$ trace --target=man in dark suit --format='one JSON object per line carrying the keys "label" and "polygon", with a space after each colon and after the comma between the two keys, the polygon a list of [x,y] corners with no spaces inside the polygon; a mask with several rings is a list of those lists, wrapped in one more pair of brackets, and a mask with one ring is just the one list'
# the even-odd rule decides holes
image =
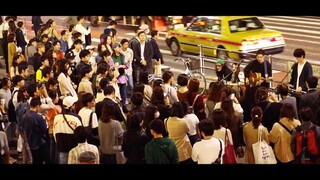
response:
{"label": "man in dark suit", "polygon": [[140,42],[134,44],[133,48],[134,56],[135,70],[137,81],[139,78],[139,74],[141,70],[144,70],[151,74],[153,73],[152,61],[153,55],[153,49],[151,43],[146,41],[146,35],[144,31],[140,31],[138,34],[138,37]]}
{"label": "man in dark suit", "polygon": [[308,77],[311,77],[313,74],[313,72],[311,64],[305,60],[305,52],[303,49],[299,48],[300,49],[295,49],[293,56],[296,58],[297,62],[292,66],[292,70],[290,83],[293,87],[293,88],[297,90],[297,92],[306,91],[307,91],[306,83],[305,83]]}
{"label": "man in dark suit", "polygon": [[161,52],[160,51],[157,41],[159,37],[159,33],[158,30],[152,30],[151,33],[151,37],[150,42],[153,48],[153,59],[157,61],[159,63],[163,64],[163,57]]}
{"label": "man in dark suit", "polygon": [[103,90],[105,97],[103,100],[103,101],[97,103],[95,107],[95,111],[98,119],[100,119],[101,118],[103,106],[108,103],[109,104],[113,105],[115,108],[115,119],[119,121],[120,122],[125,121],[125,118],[120,108],[118,103],[114,100],[115,98],[115,90],[113,86],[109,85],[107,85]]}
{"label": "man in dark suit", "polygon": [[311,108],[311,110],[315,113],[320,104],[320,95],[316,88],[318,84],[318,78],[314,76],[309,76],[306,81],[307,83],[306,85],[308,90],[306,94],[302,94],[300,97],[300,100],[299,107],[298,111],[303,107],[307,106]]}

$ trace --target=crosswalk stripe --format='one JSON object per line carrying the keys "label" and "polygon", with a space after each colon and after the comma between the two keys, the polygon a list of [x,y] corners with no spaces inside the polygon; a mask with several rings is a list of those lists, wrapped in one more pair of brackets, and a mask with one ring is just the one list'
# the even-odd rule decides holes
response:
{"label": "crosswalk stripe", "polygon": [[258,18],[264,22],[264,21],[268,22],[267,21],[271,22],[275,22],[279,21],[277,22],[293,23],[295,24],[298,23],[313,25],[319,25],[320,21],[319,19],[308,19],[308,21],[306,21],[306,18],[301,18],[297,19],[292,17],[290,17],[283,19],[283,16],[282,18],[278,17],[260,17]]}

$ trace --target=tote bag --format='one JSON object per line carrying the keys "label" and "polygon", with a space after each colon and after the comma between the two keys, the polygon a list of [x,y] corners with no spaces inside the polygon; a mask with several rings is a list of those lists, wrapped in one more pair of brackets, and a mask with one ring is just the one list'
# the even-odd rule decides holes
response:
{"label": "tote bag", "polygon": [[255,164],[275,164],[277,163],[272,147],[268,145],[268,144],[265,140],[261,140],[262,131],[261,128],[263,127],[259,126],[258,129],[258,140],[256,143],[252,144],[253,153],[255,161]]}
{"label": "tote bag", "polygon": [[234,146],[230,144],[229,138],[228,135],[227,130],[226,128],[225,135],[225,144],[226,142],[225,148],[225,152],[223,156],[223,164],[237,164],[234,148]]}

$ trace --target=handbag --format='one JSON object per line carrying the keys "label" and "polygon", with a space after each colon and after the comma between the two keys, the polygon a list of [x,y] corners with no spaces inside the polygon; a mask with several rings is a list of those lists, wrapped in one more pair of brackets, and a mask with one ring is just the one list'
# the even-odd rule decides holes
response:
{"label": "handbag", "polygon": [[237,164],[236,156],[235,155],[234,146],[230,143],[227,131],[227,130],[226,128],[225,135],[225,144],[226,142],[225,148],[225,152],[223,156],[223,164]]}
{"label": "handbag", "polygon": [[258,140],[256,143],[252,144],[252,148],[255,161],[255,164],[276,164],[277,162],[272,148],[265,140],[261,140],[262,131],[261,128],[261,124],[258,128]]}

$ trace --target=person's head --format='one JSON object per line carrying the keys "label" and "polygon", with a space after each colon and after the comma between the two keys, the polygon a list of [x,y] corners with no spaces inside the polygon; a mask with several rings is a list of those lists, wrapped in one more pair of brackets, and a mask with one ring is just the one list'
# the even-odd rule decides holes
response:
{"label": "person's head", "polygon": [[187,86],[188,84],[189,78],[187,74],[179,74],[177,78],[177,84],[180,86]]}
{"label": "person's head", "polygon": [[279,85],[278,83],[277,89],[278,93],[282,96],[288,96],[289,90],[288,85],[285,83],[280,83]]}
{"label": "person's head", "polygon": [[192,78],[189,80],[188,87],[189,92],[198,92],[199,91],[200,81],[199,80],[195,78]]}
{"label": "person's head", "polygon": [[23,61],[19,63],[18,66],[18,71],[21,76],[25,78],[29,77],[29,73],[28,62],[24,61]]}
{"label": "person's head", "polygon": [[79,155],[78,160],[80,164],[96,164],[96,158],[97,158],[93,152],[89,151],[84,151],[86,152],[83,152]]}
{"label": "person's head", "polygon": [[254,106],[251,110],[251,117],[254,128],[257,129],[261,122],[263,116],[263,112],[261,108],[262,107],[256,106]]}
{"label": "person's head", "polygon": [[161,136],[165,129],[164,124],[165,123],[161,120],[159,119],[155,119],[151,121],[149,125],[149,127],[150,131],[154,138],[156,136]]}
{"label": "person's head", "polygon": [[60,61],[59,59],[59,64],[58,68],[59,74],[62,73],[64,73],[66,76],[68,73],[68,72],[70,65],[70,61],[67,59],[61,59]]}
{"label": "person's head", "polygon": [[85,78],[90,79],[92,76],[93,72],[91,66],[86,66],[88,67],[84,67],[80,72],[81,78],[87,77]]}
{"label": "person's head", "polygon": [[15,75],[12,79],[12,81],[15,87],[24,87],[25,86],[25,82],[24,78],[20,75]]}
{"label": "person's head", "polygon": [[259,63],[262,64],[264,61],[265,54],[264,50],[260,49],[259,49],[256,54],[256,58]]}
{"label": "person's head", "polygon": [[30,97],[40,97],[40,92],[37,84],[35,83],[31,83],[26,87],[27,89],[27,91]]}
{"label": "person's head", "polygon": [[79,56],[81,60],[81,61],[88,62],[90,58],[90,51],[86,49],[84,49],[80,51]]}
{"label": "person's head", "polygon": [[66,96],[65,98],[64,96],[63,103],[62,101],[64,109],[69,110],[69,111],[74,109],[75,108],[75,104],[78,100],[78,98],[76,97],[70,96]]}
{"label": "person's head", "polygon": [[105,96],[110,96],[111,98],[115,98],[115,90],[113,86],[111,85],[106,85],[103,90]]}
{"label": "person's head", "polygon": [[86,142],[87,138],[87,137],[89,133],[85,127],[83,126],[77,126],[74,131],[74,134],[76,138],[78,143],[82,143]]}
{"label": "person's head", "polygon": [[238,63],[232,63],[232,71],[235,73],[239,73],[240,71],[240,65],[239,67]]}
{"label": "person's head", "polygon": [[110,119],[115,119],[116,111],[115,113],[115,108],[114,104],[108,103],[104,104],[104,105],[102,109],[102,114],[100,120],[105,123],[108,123],[112,120]]}
{"label": "person's head", "polygon": [[217,81],[215,82],[211,82],[209,86],[208,99],[216,103],[217,102],[219,102],[221,97],[221,91],[224,86],[224,83],[221,81]]}
{"label": "person's head", "polygon": [[146,39],[146,33],[144,31],[140,31],[138,34],[138,38],[140,39],[140,42],[144,43]]}
{"label": "person's head", "polygon": [[44,67],[42,70],[42,75],[46,80],[52,77],[53,77],[53,72],[51,67]]}
{"label": "person's head", "polygon": [[10,89],[12,84],[11,80],[9,78],[5,77],[3,79],[2,77],[1,84],[3,89]]}
{"label": "person's head", "polygon": [[121,48],[121,44],[119,43],[114,43],[112,46],[112,50],[115,52],[112,54],[118,54],[120,52]]}
{"label": "person's head", "polygon": [[298,48],[294,50],[293,55],[296,59],[298,62],[302,62],[305,58],[306,54],[305,56],[305,52],[302,48]]}
{"label": "person's head", "polygon": [[154,86],[153,91],[151,98],[151,103],[155,104],[160,103],[160,104],[164,104],[164,92],[162,88],[163,87],[155,87]]}
{"label": "person's head", "polygon": [[150,32],[149,27],[147,24],[142,24],[140,27],[140,28],[142,31],[143,32],[146,34],[148,34]]}
{"label": "person's head", "polygon": [[125,69],[123,67],[119,67],[121,68],[118,68],[119,75],[125,75]]}
{"label": "person's head", "polygon": [[220,72],[223,68],[224,65],[225,67],[225,63],[224,60],[220,59],[217,59],[215,65],[216,72]]}
{"label": "person's head", "polygon": [[255,97],[255,102],[258,103],[265,101],[268,99],[268,89],[266,87],[262,86],[260,87],[256,90]]}
{"label": "person's head", "polygon": [[35,97],[37,98],[32,98],[30,102],[30,108],[37,112],[41,111],[40,110],[41,100],[40,102],[40,97]]}
{"label": "person's head", "polygon": [[204,119],[200,121],[198,125],[198,129],[200,133],[203,137],[206,136],[212,136],[214,133],[215,126],[213,122],[212,121],[207,119]]}
{"label": "person's head", "polygon": [[53,100],[51,101],[55,104],[58,104],[59,100],[58,96],[57,91],[53,90],[48,90],[48,96]]}
{"label": "person's head", "polygon": [[52,77],[50,78],[49,79],[46,84],[46,88],[49,90],[56,91],[58,88],[58,83],[57,79],[56,79]]}
{"label": "person's head", "polygon": [[151,121],[155,119],[159,118],[160,114],[156,105],[150,104],[145,108],[145,117],[143,127],[145,127],[146,128]]}
{"label": "person's head", "polygon": [[182,104],[179,102],[174,102],[172,105],[172,110],[171,117],[175,117],[182,118],[184,117],[184,112]]}
{"label": "person's head", "polygon": [[110,27],[115,29],[117,26],[117,22],[114,20],[110,20],[109,25]]}
{"label": "person's head", "polygon": [[292,104],[288,103],[286,103],[282,105],[280,112],[280,118],[286,118],[290,121],[293,121],[294,117],[294,106],[293,108]]}
{"label": "person's head", "polygon": [[131,116],[129,121],[130,121],[128,128],[128,131],[132,131],[141,130],[142,128],[143,123],[145,114],[144,112],[136,112]]}
{"label": "person's head", "polygon": [[94,107],[95,107],[95,97],[90,93],[85,93],[84,95],[83,93],[82,100],[82,104],[83,106],[88,108],[90,109]]}
{"label": "person's head", "polygon": [[301,108],[299,113],[300,119],[301,121],[306,122],[310,122],[313,118],[313,114],[314,114],[310,107],[306,106]]}
{"label": "person's head", "polygon": [[151,37],[157,40],[159,36],[159,34],[158,30],[152,30],[151,33]]}
{"label": "person's head", "polygon": [[318,84],[318,78],[315,76],[309,76],[306,81],[307,82],[306,85],[307,83],[307,88],[316,88]]}
{"label": "person's head", "polygon": [[26,102],[29,98],[30,96],[28,94],[26,87],[23,87],[19,88],[19,89],[17,93],[17,101],[18,103],[22,102]]}
{"label": "person's head", "polygon": [[120,43],[123,50],[127,50],[128,46],[129,46],[129,42],[128,39],[124,38],[125,39],[122,39]]}
{"label": "person's head", "polygon": [[187,101],[179,101],[181,104],[183,108],[184,115],[185,115],[189,114],[190,110],[189,112],[189,105]]}
{"label": "person's head", "polygon": [[140,82],[139,82],[135,84],[133,90],[133,92],[139,92],[143,94],[144,92],[144,88],[145,88],[144,84],[143,84]]}
{"label": "person's head", "polygon": [[213,112],[212,116],[212,120],[214,124],[215,128],[215,130],[217,130],[221,128],[221,127],[225,127],[227,126],[226,121],[226,117],[225,112],[221,109],[215,109]]}
{"label": "person's head", "polygon": [[137,107],[141,107],[142,103],[143,105],[143,101],[144,95],[140,92],[134,92],[131,97],[131,101],[133,105]]}
{"label": "person's head", "polygon": [[165,71],[162,76],[162,78],[165,84],[166,83],[172,83],[173,81],[174,75],[172,71]]}

